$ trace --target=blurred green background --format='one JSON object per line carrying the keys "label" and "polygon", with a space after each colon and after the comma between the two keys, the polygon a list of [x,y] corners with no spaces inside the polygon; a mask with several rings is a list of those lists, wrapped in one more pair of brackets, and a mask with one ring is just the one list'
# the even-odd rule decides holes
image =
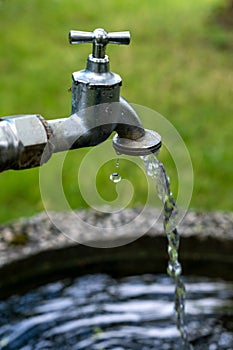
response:
{"label": "blurred green background", "polygon": [[[191,208],[208,210],[233,210],[232,176],[233,94],[233,30],[215,15],[224,4],[224,0],[143,0],[84,0],[0,0],[0,116],[33,113],[38,113],[48,119],[69,116],[71,109],[71,94],[67,91],[71,84],[71,72],[85,68],[86,57],[91,51],[90,45],[70,46],[66,37],[70,29],[91,31],[98,27],[102,27],[109,31],[131,30],[132,39],[130,47],[112,45],[108,47],[107,52],[111,60],[111,70],[121,75],[123,80],[122,95],[131,102],[146,106],[157,111],[167,118],[177,129],[185,142],[192,159],[195,179]],[[9,171],[0,174],[0,221],[2,222],[24,216],[28,216],[43,210],[38,178],[39,168],[22,171]],[[71,207],[82,208],[87,206],[69,170],[79,163],[87,150],[69,152],[63,172],[64,187],[69,189]],[[121,167],[121,175],[134,181],[134,185],[138,190],[130,204],[131,206],[140,205],[144,196],[144,176],[140,176],[140,171],[123,161]],[[98,177],[98,186],[107,198],[110,192],[115,195],[112,183],[105,178],[110,170],[102,168]],[[175,193],[177,192],[174,165],[166,151],[161,151],[161,157],[172,178]],[[114,164],[110,164],[110,169],[114,169]]]}

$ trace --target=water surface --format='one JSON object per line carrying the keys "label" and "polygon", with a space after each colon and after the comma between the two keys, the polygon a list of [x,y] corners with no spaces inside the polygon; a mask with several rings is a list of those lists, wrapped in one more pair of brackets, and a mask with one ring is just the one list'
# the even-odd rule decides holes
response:
{"label": "water surface", "polygon": [[[88,275],[74,279],[67,279],[38,288],[21,296],[15,295],[4,301],[0,301],[0,350],[31,350],[66,349],[77,350],[102,350],[106,349],[123,350],[147,350],[151,349],[164,350],[181,350],[181,339],[174,320],[174,288],[173,281],[167,276],[146,275],[115,279],[108,275],[102,274]],[[187,325],[190,339],[195,350],[233,350],[233,283],[210,279],[185,277],[184,279],[187,291],[186,309],[187,315]]]}

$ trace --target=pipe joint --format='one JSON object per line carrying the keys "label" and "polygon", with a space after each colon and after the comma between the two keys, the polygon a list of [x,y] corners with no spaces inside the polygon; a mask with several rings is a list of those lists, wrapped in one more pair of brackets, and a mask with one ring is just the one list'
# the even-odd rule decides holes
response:
{"label": "pipe joint", "polygon": [[0,121],[0,171],[11,169],[19,170],[20,169],[25,169],[39,166],[50,158],[51,154],[48,147],[46,147],[46,154],[41,157],[51,135],[51,132],[47,122],[40,116],[35,114],[36,115],[24,115],[1,118]]}

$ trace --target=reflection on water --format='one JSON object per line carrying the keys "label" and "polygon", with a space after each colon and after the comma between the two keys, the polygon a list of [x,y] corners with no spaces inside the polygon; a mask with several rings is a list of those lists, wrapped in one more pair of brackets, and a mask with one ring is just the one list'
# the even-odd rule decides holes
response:
{"label": "reflection on water", "polygon": [[[179,334],[174,323],[173,301],[174,287],[169,277],[165,276],[144,275],[124,278],[117,280],[107,275],[97,274],[78,278],[74,280],[67,279],[41,287],[22,296],[13,296],[5,301],[0,302],[0,349],[35,350],[57,349],[86,350],[105,350],[109,349],[120,350],[146,350],[150,349],[167,350],[180,350],[181,346]],[[197,278],[185,278],[187,293],[187,323],[191,341],[195,349],[207,350],[233,349],[233,283]]]}

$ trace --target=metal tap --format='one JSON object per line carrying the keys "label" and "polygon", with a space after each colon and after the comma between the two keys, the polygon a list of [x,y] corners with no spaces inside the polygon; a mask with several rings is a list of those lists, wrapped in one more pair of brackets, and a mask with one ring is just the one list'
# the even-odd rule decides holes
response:
{"label": "metal tap", "polygon": [[107,44],[121,44],[128,45],[130,41],[130,32],[108,32],[100,28],[92,32],[74,31],[69,31],[69,40],[71,44],[93,43],[92,54],[88,55],[86,69],[72,73],[72,115],[68,118],[62,118],[48,121],[38,114],[6,117],[0,119],[0,171],[11,169],[24,169],[39,166],[48,161],[53,153],[83,147],[94,146],[105,141],[115,130],[116,134],[113,139],[113,146],[117,153],[133,155],[144,155],[158,151],[161,146],[161,136],[153,130],[145,130],[136,112],[125,99],[120,96],[120,88],[122,84],[121,76],[110,72],[109,59],[105,52]]}

